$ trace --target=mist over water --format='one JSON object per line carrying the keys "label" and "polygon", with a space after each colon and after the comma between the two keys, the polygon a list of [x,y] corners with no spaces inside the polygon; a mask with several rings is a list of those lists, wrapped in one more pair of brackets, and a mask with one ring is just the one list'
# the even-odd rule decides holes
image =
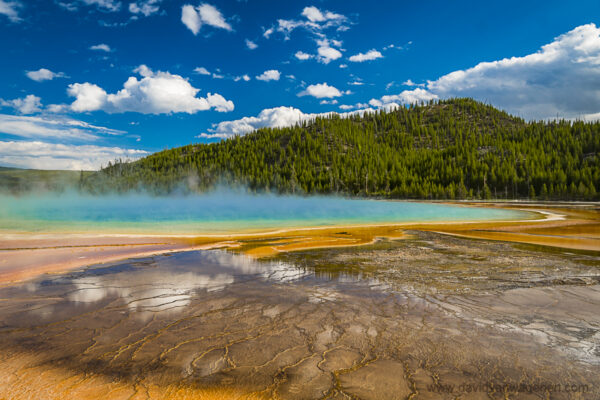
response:
{"label": "mist over water", "polygon": [[207,194],[158,197],[143,194],[127,195],[92,196],[75,193],[30,195],[17,197],[0,195],[0,229],[26,231],[81,230],[85,231],[104,230],[131,232],[158,230],[162,233],[189,233],[304,226],[340,225],[350,223],[386,223],[416,221],[442,221],[512,219],[521,218],[527,215],[518,211],[424,203],[355,199],[327,196],[302,197],[298,196],[280,196],[268,194],[253,195],[240,190],[219,190]]}

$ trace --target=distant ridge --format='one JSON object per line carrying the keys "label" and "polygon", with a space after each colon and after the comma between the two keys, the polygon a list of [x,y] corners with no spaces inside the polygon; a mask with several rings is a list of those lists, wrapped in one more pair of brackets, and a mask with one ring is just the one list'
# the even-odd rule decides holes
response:
{"label": "distant ridge", "polygon": [[177,191],[205,191],[219,184],[247,186],[251,191],[270,191],[279,193],[330,194],[392,198],[438,199],[540,198],[545,199],[598,199],[597,190],[600,186],[600,124],[578,121],[527,122],[486,104],[464,97],[343,118],[333,115],[287,128],[263,128],[247,135],[209,144],[195,144],[162,151],[130,163],[117,162],[84,178],[80,186],[92,192],[144,190],[159,194]]}

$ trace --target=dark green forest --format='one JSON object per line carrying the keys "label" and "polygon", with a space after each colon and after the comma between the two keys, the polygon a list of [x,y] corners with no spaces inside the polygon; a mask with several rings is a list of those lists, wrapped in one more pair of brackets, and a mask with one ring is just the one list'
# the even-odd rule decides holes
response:
{"label": "dark green forest", "polygon": [[286,128],[264,128],[249,134],[209,144],[193,144],[156,153],[134,162],[116,162],[91,175],[81,176],[80,189],[93,192],[145,190],[158,195],[176,191],[204,191],[219,185],[242,185],[253,191],[304,194],[335,194],[410,199],[505,199],[580,200],[598,199],[600,186],[600,123],[566,120],[527,122],[481,102],[460,98],[341,118],[335,114]]}

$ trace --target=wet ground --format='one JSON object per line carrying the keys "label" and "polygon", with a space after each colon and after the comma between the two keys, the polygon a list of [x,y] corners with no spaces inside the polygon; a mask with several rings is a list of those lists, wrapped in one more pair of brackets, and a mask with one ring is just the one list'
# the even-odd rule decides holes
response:
{"label": "wet ground", "polygon": [[291,252],[261,260],[221,250],[186,252],[97,266],[60,275],[52,275],[17,286],[0,288],[0,399],[91,398],[139,399],[154,398],[238,398],[491,399],[600,399],[600,253],[458,238],[434,233],[406,231],[410,238],[401,240],[381,240],[366,246]]}

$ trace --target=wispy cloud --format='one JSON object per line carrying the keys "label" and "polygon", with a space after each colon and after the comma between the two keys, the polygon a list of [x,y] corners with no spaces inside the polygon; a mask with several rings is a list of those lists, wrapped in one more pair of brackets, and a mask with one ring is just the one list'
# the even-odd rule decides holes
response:
{"label": "wispy cloud", "polygon": [[128,8],[131,13],[135,15],[142,15],[146,17],[150,16],[159,12],[160,10],[160,4],[162,0],[140,0],[130,3]]}
{"label": "wispy cloud", "polygon": [[76,140],[96,140],[102,135],[120,135],[127,132],[94,125],[76,119],[45,116],[18,116],[14,115],[0,114],[0,133],[8,134],[26,138],[46,138]]}
{"label": "wispy cloud", "polygon": [[102,165],[107,165],[109,161],[117,159],[132,160],[145,156],[149,153],[143,150],[115,147],[107,147],[92,145],[73,145],[49,143],[38,141],[0,141],[0,164],[7,166],[26,168],[43,169],[82,170],[97,170]]}
{"label": "wispy cloud", "polygon": [[22,18],[19,16],[18,9],[22,7],[22,3],[18,1],[10,1],[0,0],[0,15],[5,15],[11,22],[16,23],[21,22]]}
{"label": "wispy cloud", "polygon": [[91,46],[90,45],[90,50],[101,51],[107,52],[111,52],[112,50],[109,45],[102,43],[103,44],[99,44]]}
{"label": "wispy cloud", "polygon": [[41,111],[42,104],[41,102],[41,98],[31,94],[23,98],[19,98],[11,100],[0,99],[0,106],[6,107],[10,107],[14,109],[21,114],[32,114]]}
{"label": "wispy cloud", "polygon": [[254,42],[246,38],[245,43],[248,49],[253,50],[259,47],[258,46],[255,42]]}

